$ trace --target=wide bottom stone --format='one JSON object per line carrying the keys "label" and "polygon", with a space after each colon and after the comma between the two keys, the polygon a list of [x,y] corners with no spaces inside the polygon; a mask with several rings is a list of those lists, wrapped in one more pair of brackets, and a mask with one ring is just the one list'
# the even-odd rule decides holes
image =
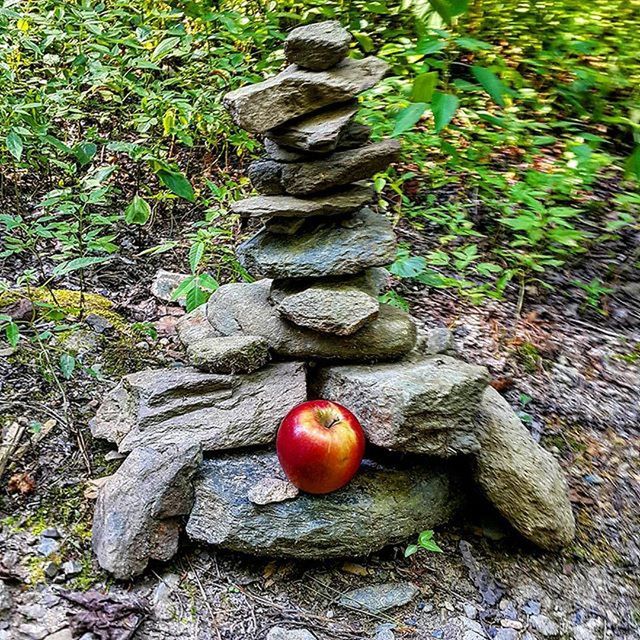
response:
{"label": "wide bottom stone", "polygon": [[252,487],[264,479],[283,476],[274,451],[253,453],[234,453],[205,460],[195,481],[195,502],[187,526],[187,533],[191,538],[228,549],[252,554],[307,559],[364,555],[388,545],[401,542],[423,530],[435,527],[451,519],[464,501],[455,472],[428,458],[411,465],[380,464],[366,459],[356,477],[343,489],[326,495],[301,494],[293,500],[262,505],[252,503],[248,496]]}

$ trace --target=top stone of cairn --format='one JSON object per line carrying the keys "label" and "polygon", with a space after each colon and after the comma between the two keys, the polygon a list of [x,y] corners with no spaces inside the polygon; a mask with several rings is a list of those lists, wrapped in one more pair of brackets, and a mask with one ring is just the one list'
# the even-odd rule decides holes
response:
{"label": "top stone of cairn", "polygon": [[291,31],[285,42],[285,55],[288,62],[313,71],[320,71],[328,69],[338,64],[347,54],[351,36],[337,21],[333,20],[299,27]]}

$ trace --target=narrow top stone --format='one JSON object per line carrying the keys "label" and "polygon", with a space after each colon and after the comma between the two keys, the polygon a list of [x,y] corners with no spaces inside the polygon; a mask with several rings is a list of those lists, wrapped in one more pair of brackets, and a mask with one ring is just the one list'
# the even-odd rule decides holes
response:
{"label": "narrow top stone", "polygon": [[332,20],[299,27],[291,31],[285,42],[285,54],[287,61],[307,69],[317,71],[329,69],[337,64],[346,56],[351,38],[350,34],[342,27],[338,21]]}

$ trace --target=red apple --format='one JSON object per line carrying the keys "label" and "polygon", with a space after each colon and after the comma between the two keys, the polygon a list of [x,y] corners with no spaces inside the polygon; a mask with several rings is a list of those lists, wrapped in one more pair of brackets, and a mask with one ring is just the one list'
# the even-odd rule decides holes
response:
{"label": "red apple", "polygon": [[352,479],[361,464],[365,447],[365,437],[361,426],[356,417],[346,408],[336,403],[325,400],[315,400],[302,403],[290,411],[281,423],[277,436],[276,447],[280,463],[289,480],[300,489],[309,493],[318,494],[329,493],[342,487]]}

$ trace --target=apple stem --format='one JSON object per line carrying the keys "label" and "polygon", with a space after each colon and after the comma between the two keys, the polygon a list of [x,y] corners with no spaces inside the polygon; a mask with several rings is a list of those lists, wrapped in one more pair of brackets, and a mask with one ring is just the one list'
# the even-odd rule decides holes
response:
{"label": "apple stem", "polygon": [[340,422],[341,418],[339,417],[334,417],[331,422],[327,425],[325,425],[325,428],[330,429],[336,424]]}

